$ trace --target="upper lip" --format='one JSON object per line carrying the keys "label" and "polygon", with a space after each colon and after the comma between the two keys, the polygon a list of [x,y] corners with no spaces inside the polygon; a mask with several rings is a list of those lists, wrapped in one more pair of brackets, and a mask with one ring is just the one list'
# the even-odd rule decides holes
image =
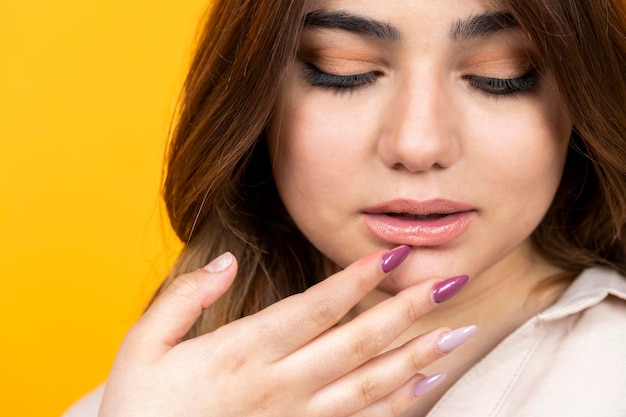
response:
{"label": "upper lip", "polygon": [[441,214],[443,215],[476,210],[472,206],[466,203],[454,201],[446,199],[437,198],[423,201],[410,199],[399,199],[390,201],[375,205],[364,210],[366,214],[385,214],[389,213],[398,214],[421,215]]}

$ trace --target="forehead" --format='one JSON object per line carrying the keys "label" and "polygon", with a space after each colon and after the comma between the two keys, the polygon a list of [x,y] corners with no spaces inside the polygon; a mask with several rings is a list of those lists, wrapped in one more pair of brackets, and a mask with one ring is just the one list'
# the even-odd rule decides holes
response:
{"label": "forehead", "polygon": [[446,1],[428,0],[415,1],[389,0],[383,2],[367,0],[318,0],[311,3],[306,18],[306,29],[318,28],[341,29],[361,35],[396,42],[401,41],[405,35],[421,36],[432,34],[439,36],[445,32],[451,40],[456,41],[489,36],[506,29],[516,28],[517,24],[514,18],[501,8],[487,8],[482,2],[474,0],[450,0]]}
{"label": "forehead", "polygon": [[405,17],[410,19],[427,14],[431,16],[435,15],[443,19],[448,18],[460,17],[465,15],[481,13],[493,8],[486,5],[484,1],[478,0],[359,0],[314,0],[309,3],[309,11],[320,9],[342,10],[365,13],[369,16],[385,19],[398,18]]}

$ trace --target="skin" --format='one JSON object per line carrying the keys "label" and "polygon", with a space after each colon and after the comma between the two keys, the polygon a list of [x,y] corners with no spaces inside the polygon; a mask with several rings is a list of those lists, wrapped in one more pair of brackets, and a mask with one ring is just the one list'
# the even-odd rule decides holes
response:
{"label": "skin", "polygon": [[[388,41],[339,29],[311,27],[305,31],[298,60],[294,63],[285,82],[278,112],[268,132],[276,183],[284,203],[302,232],[334,263],[341,268],[376,248],[393,246],[404,242],[382,241],[365,226],[363,213],[368,207],[399,198],[421,200],[444,198],[469,204],[478,212],[467,231],[453,241],[437,247],[415,247],[405,263],[356,306],[348,320],[396,293],[425,280],[467,274],[472,278],[469,286],[449,303],[424,317],[391,346],[398,346],[420,333],[441,325],[456,327],[476,323],[480,330],[474,345],[464,346],[464,356],[451,356],[424,370],[430,373],[453,372],[437,392],[409,414],[413,416],[423,414],[460,375],[514,329],[553,302],[563,288],[552,288],[528,302],[531,293],[545,277],[562,272],[544,261],[534,250],[529,237],[549,208],[561,178],[572,124],[549,74],[543,73],[534,89],[501,96],[489,95],[472,85],[463,77],[472,75],[504,79],[519,77],[531,67],[535,50],[519,29],[510,28],[485,36],[454,40],[450,36],[453,23],[487,11],[478,1],[426,2],[318,1],[312,9],[347,12],[393,25],[401,35],[401,40]],[[376,81],[351,91],[311,85],[304,69],[308,63],[327,73],[343,75],[377,72]]]}
{"label": "skin", "polygon": [[[289,297],[258,313],[191,340],[179,342],[200,314],[224,293],[236,275],[236,260],[228,254],[208,267],[177,278],[131,330],[120,349],[105,391],[99,416],[208,416],[219,410],[219,416],[424,416],[447,387],[522,322],[554,301],[561,289],[554,289],[527,303],[534,287],[547,276],[560,272],[539,257],[528,239],[550,205],[562,174],[571,123],[548,74],[543,73],[535,89],[510,96],[490,96],[468,82],[468,75],[496,78],[515,78],[526,74],[534,51],[520,32],[512,28],[477,38],[454,40],[449,37],[452,23],[486,11],[478,1],[316,1],[311,10],[344,11],[393,25],[402,36],[393,42],[330,28],[309,27],[304,34],[299,59],[288,68],[275,116],[267,131],[276,182],[284,203],[301,230],[341,271],[301,294]],[[364,224],[363,213],[370,206],[398,198],[421,200],[444,198],[469,204],[476,210],[469,228],[454,240],[438,246],[416,247],[402,264],[387,275],[380,269],[381,256],[397,244],[375,237]],[[336,76],[376,72],[376,81],[351,92],[313,85],[303,73],[306,62]],[[437,350],[437,340],[453,328],[477,323],[480,333],[456,354],[446,355]],[[471,281],[458,295],[438,306],[433,302],[432,289],[441,279],[468,273]],[[412,390],[425,376],[447,371],[448,379],[428,395],[416,399]]]}
{"label": "skin", "polygon": [[[211,264],[203,269],[178,277],[129,332],[120,349],[106,385],[99,416],[210,416],[219,410],[219,416],[393,416],[414,402],[413,387],[425,377],[417,372],[426,365],[445,355],[436,349],[436,341],[450,329],[440,328],[414,339],[402,347],[376,356],[417,319],[436,306],[430,294],[436,280],[430,280],[410,288],[371,309],[345,326],[332,327],[385,277],[380,264],[384,251],[377,251],[301,294],[287,298],[254,315],[235,321],[211,333],[180,343],[181,339],[201,313],[224,293],[236,275],[236,259],[228,253],[218,260],[219,268]],[[320,367],[320,357],[324,358],[324,366]]]}
{"label": "skin", "polygon": [[[468,74],[510,79],[524,74],[532,64],[526,56],[534,51],[518,30],[501,31],[489,37],[452,42],[449,37],[451,23],[484,10],[477,1],[435,2],[385,2],[384,6],[375,1],[318,1],[314,9],[346,10],[396,26],[403,39],[394,43],[355,35],[346,31],[315,28],[308,30],[303,39],[301,59],[293,64],[283,90],[280,111],[270,129],[269,138],[276,182],[283,201],[302,232],[335,263],[342,268],[381,246],[390,248],[403,242],[383,242],[364,227],[363,211],[374,205],[399,198],[422,200],[444,198],[469,204],[478,212],[469,230],[453,242],[434,248],[416,248],[402,270],[380,286],[391,295],[424,278],[469,274],[472,278],[520,268],[532,251],[528,238],[548,210],[561,177],[572,125],[550,79],[542,79],[536,90],[509,96],[488,96],[462,78]],[[351,92],[310,86],[303,76],[303,62],[309,62],[326,72],[345,75],[373,71],[381,72],[376,82]]]}

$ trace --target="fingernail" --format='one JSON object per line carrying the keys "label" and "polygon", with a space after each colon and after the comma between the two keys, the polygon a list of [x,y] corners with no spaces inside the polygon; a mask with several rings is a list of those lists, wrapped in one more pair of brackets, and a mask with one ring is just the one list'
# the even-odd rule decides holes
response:
{"label": "fingernail", "polygon": [[411,247],[406,245],[402,245],[391,250],[384,254],[381,259],[381,268],[384,273],[388,273],[399,265],[409,254],[411,250]]}
{"label": "fingernail", "polygon": [[477,326],[474,325],[460,328],[451,331],[441,336],[437,343],[437,347],[440,353],[448,353],[452,351],[470,339],[472,335],[476,332]]}
{"label": "fingernail", "polygon": [[434,375],[423,379],[418,382],[414,387],[413,392],[414,396],[418,397],[423,395],[430,391],[439,385],[446,378],[447,374],[442,373],[440,374]]}
{"label": "fingernail", "polygon": [[469,278],[467,275],[462,275],[457,277],[447,279],[435,285],[432,291],[434,301],[437,303],[440,303],[450,298],[456,294],[464,287],[467,282]]}
{"label": "fingernail", "polygon": [[213,260],[207,265],[203,269],[209,272],[219,272],[224,270],[232,264],[233,260],[233,256],[230,252],[226,252]]}

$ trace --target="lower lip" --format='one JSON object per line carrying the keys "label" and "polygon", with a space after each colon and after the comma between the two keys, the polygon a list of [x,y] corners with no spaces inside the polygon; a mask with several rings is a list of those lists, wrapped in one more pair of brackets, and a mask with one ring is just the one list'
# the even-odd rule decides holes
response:
{"label": "lower lip", "polygon": [[418,219],[407,217],[398,217],[382,214],[364,213],[365,222],[370,231],[378,238],[390,243],[426,247],[440,246],[452,241],[461,235],[467,230],[476,214],[475,210],[451,214],[440,218],[424,219]]}

